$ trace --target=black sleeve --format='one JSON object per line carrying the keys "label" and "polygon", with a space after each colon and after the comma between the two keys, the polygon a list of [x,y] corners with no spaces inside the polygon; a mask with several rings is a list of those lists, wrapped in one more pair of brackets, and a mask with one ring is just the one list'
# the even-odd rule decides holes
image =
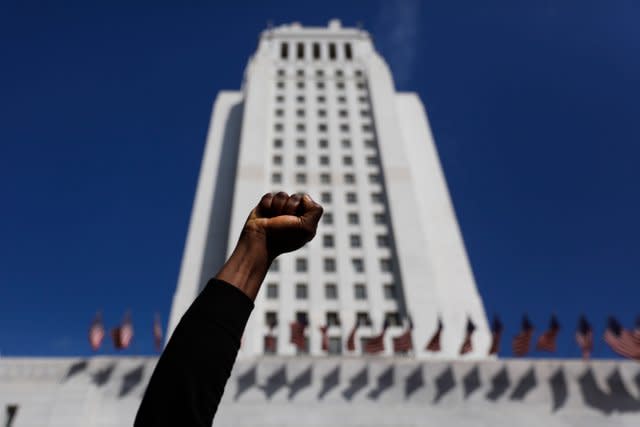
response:
{"label": "black sleeve", "polygon": [[170,339],[155,368],[136,416],[134,427],[183,426],[202,426],[210,427],[237,355],[242,334],[253,307],[253,302],[242,291],[223,281],[212,279],[183,316]]}

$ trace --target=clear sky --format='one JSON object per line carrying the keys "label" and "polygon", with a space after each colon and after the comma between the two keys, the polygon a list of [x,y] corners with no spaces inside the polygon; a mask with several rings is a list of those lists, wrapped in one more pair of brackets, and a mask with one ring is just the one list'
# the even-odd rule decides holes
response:
{"label": "clear sky", "polygon": [[[88,355],[87,330],[96,309],[103,309],[107,327],[113,327],[130,307],[137,334],[127,354],[152,354],[151,323],[156,310],[166,322],[177,278],[212,104],[220,89],[239,89],[244,68],[267,22],[324,25],[334,16],[347,25],[363,24],[394,72],[398,89],[418,92],[427,109],[473,269],[488,315],[501,314],[508,340],[519,330],[521,313],[528,312],[538,332],[546,327],[551,313],[556,311],[562,325],[558,356],[578,357],[573,336],[579,314],[584,311],[596,329],[595,357],[615,357],[600,339],[608,314],[615,314],[629,328],[640,311],[640,46],[640,6],[635,1],[467,1],[418,2],[326,1],[318,2],[192,2],[188,8],[161,2],[111,2],[101,7],[59,2],[30,2],[30,6],[0,5],[0,352],[4,355]],[[510,345],[504,341],[502,355],[511,355]],[[114,353],[109,342],[99,353]]]}

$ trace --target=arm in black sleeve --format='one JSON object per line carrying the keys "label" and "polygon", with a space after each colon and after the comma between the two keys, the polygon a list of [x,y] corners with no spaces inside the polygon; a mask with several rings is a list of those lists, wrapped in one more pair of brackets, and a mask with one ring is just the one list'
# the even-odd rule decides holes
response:
{"label": "arm in black sleeve", "polygon": [[185,426],[203,426],[210,427],[237,355],[245,325],[253,308],[253,302],[240,290],[224,281],[212,279],[183,316],[159,360],[149,383],[136,417],[134,427]]}

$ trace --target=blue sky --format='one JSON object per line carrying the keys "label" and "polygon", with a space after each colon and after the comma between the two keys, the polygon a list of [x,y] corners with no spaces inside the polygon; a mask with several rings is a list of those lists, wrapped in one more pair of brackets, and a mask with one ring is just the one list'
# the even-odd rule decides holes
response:
{"label": "blue sky", "polygon": [[[111,2],[103,6],[47,2],[0,6],[0,352],[4,355],[89,355],[86,332],[95,310],[103,309],[107,326],[114,326],[130,307],[137,335],[127,354],[152,354],[151,323],[156,310],[166,321],[177,277],[212,103],[219,89],[239,89],[245,64],[267,22],[322,25],[335,16],[348,25],[364,24],[394,72],[398,89],[418,92],[426,106],[476,279],[489,316],[501,314],[507,339],[517,332],[522,313],[527,311],[539,332],[547,325],[550,313],[556,312],[562,325],[558,356],[578,357],[573,335],[579,313],[586,313],[600,338],[607,315],[614,314],[629,328],[640,311],[640,190],[640,119],[640,6],[631,1],[601,2],[508,1],[470,2],[361,1],[204,3],[181,7],[157,1],[148,4]],[[616,357],[598,338],[595,357]],[[501,355],[511,354],[506,341]],[[101,354],[114,353],[107,344]]]}

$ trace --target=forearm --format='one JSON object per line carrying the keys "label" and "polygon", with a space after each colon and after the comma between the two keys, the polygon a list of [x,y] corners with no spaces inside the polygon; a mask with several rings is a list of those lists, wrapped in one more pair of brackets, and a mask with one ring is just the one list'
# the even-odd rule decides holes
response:
{"label": "forearm", "polygon": [[253,301],[255,299],[272,261],[271,257],[266,248],[265,236],[257,232],[244,230],[231,256],[223,266],[215,277],[217,279],[222,280],[238,288]]}

